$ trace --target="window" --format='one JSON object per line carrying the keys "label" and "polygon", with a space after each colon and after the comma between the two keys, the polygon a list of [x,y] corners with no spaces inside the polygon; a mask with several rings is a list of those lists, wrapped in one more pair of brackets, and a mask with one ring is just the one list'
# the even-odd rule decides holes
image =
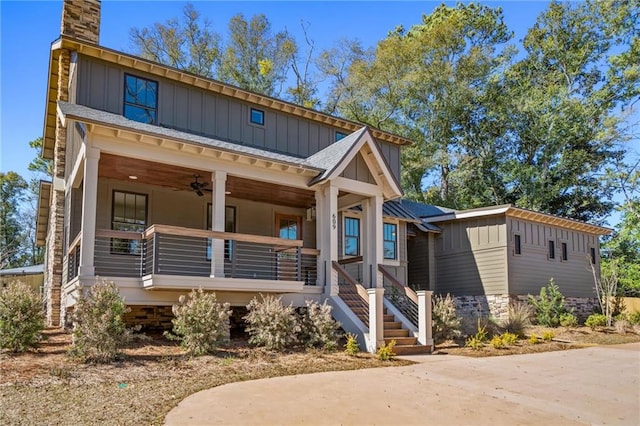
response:
{"label": "window", "polygon": [[[112,229],[117,231],[138,232],[144,232],[147,222],[147,195],[117,191],[113,191],[112,214]],[[112,238],[111,243],[111,252],[119,254],[141,254],[141,248],[140,241],[131,239]]]}
{"label": "window", "polygon": [[548,259],[555,259],[555,245],[554,241],[550,240],[548,242]]}
{"label": "window", "polygon": [[514,237],[514,254],[519,255],[521,255],[521,237],[519,234],[515,234]]}
{"label": "window", "polygon": [[360,253],[359,232],[360,230],[360,220],[356,218],[346,217],[344,221],[344,255],[349,256],[358,256]]}
{"label": "window", "polygon": [[157,124],[157,103],[158,83],[154,81],[131,75],[125,74],[124,115],[127,118],[139,122],[153,124]]}
{"label": "window", "polygon": [[342,139],[347,136],[347,134],[337,131],[335,133],[335,139],[334,141],[336,142]]}
{"label": "window", "polygon": [[297,216],[292,216],[286,215],[276,214],[276,221],[277,237],[285,239],[298,240],[301,236],[300,228],[301,230],[301,217]]}
{"label": "window", "polygon": [[596,251],[594,247],[591,247],[590,250],[591,263],[594,265],[596,264]]}
{"label": "window", "polygon": [[[233,206],[225,206],[225,232],[234,233],[236,232],[236,208]],[[232,257],[233,241],[225,240],[224,248],[225,260],[230,260]],[[207,203],[207,229],[212,231],[212,203]],[[207,260],[211,260],[211,239],[208,239],[207,244]]]}
{"label": "window", "polygon": [[390,223],[383,223],[383,251],[384,259],[397,259],[397,225]]}
{"label": "window", "polygon": [[251,108],[250,111],[250,121],[251,123],[263,126],[264,124],[264,111],[259,110],[257,109]]}
{"label": "window", "polygon": [[562,259],[563,261],[567,261],[568,259],[568,252],[567,243],[563,243],[565,242],[561,243]]}

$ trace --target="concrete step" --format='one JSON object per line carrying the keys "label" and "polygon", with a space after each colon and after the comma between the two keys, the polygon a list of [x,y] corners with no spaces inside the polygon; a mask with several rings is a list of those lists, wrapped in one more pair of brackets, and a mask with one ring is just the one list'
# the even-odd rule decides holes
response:
{"label": "concrete step", "polygon": [[385,320],[383,327],[384,330],[391,329],[401,329],[402,327],[402,323],[400,322],[394,321],[386,322]]}
{"label": "concrete step", "polygon": [[425,345],[397,345],[393,347],[393,352],[397,355],[408,355],[427,354],[431,353],[431,346]]}
{"label": "concrete step", "polygon": [[403,337],[409,337],[409,330],[403,329],[385,329],[384,332],[384,336],[385,338],[390,337],[390,338]]}
{"label": "concrete step", "polygon": [[386,337],[385,335],[384,340],[386,344],[390,343],[393,340],[395,340],[397,346],[410,345],[416,345],[417,343],[417,338],[415,337]]}

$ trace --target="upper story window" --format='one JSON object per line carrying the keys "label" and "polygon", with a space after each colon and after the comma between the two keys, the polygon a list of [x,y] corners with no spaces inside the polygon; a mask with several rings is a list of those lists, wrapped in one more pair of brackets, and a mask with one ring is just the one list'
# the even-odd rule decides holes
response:
{"label": "upper story window", "polygon": [[345,217],[344,222],[344,255],[349,256],[358,256],[360,253],[360,241],[359,237],[360,231],[360,220],[356,218],[349,217]]}
{"label": "upper story window", "polygon": [[553,240],[549,240],[548,243],[548,259],[555,259],[555,243]]}
{"label": "upper story window", "polygon": [[[113,191],[112,210],[112,229],[117,231],[142,232],[145,230],[147,222],[147,195],[118,191]],[[141,247],[138,239],[127,239],[113,238],[111,242],[111,252],[121,254],[141,254]]]}
{"label": "upper story window", "polygon": [[514,254],[519,255],[521,255],[522,251],[521,250],[521,237],[519,234],[515,234],[514,237]]}
{"label": "upper story window", "polygon": [[129,119],[139,122],[153,124],[157,124],[157,105],[158,83],[141,77],[125,74],[124,116]]}
{"label": "upper story window", "polygon": [[335,133],[335,139],[334,141],[336,142],[346,137],[347,135],[347,134],[337,131]]}
{"label": "upper story window", "polygon": [[265,122],[264,113],[264,111],[253,108],[251,108],[250,111],[250,121],[251,123],[263,126]]}
{"label": "upper story window", "polygon": [[563,242],[562,241],[561,246],[562,260],[565,261],[569,260],[568,259],[568,250],[567,243]]}
{"label": "upper story window", "polygon": [[383,249],[384,259],[397,259],[397,225],[390,223],[383,223]]}
{"label": "upper story window", "polygon": [[591,247],[590,250],[591,264],[595,265],[596,263],[596,249],[593,247]]}

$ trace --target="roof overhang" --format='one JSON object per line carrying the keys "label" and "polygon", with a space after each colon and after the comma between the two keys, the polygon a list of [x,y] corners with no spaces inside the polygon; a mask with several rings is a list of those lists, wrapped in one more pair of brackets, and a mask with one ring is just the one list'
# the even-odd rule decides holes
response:
{"label": "roof overhang", "polygon": [[[55,141],[55,127],[58,75],[58,60],[61,50],[66,49],[90,57],[141,71],[146,73],[180,82],[195,87],[286,113],[332,126],[350,133],[359,129],[363,126],[358,123],[333,116],[320,112],[223,83],[219,81],[200,76],[194,74],[122,52],[89,43],[66,36],[62,36],[52,43],[49,67],[42,156],[52,160]],[[376,139],[399,145],[408,145],[412,143],[409,139],[373,128],[371,132]]]}
{"label": "roof overhang", "polygon": [[490,207],[458,211],[443,215],[425,218],[425,222],[432,223],[460,220],[493,215],[505,214],[507,216],[563,228],[596,235],[608,235],[613,232],[611,229],[576,220],[534,211],[508,205],[499,205]]}
{"label": "roof overhang", "polygon": [[52,190],[52,182],[40,181],[39,186],[39,192],[36,223],[36,245],[40,247],[45,245],[47,234],[49,219],[49,215]]}

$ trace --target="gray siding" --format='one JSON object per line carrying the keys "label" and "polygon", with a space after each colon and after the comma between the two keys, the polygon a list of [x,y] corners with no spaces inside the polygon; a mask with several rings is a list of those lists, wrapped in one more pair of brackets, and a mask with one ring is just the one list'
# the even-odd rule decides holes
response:
{"label": "gray siding", "polygon": [[429,264],[428,260],[429,256],[428,247],[428,234],[420,232],[417,232],[417,236],[412,237],[407,240],[408,255],[407,260],[408,258],[408,285],[415,289],[424,290],[429,290]]}
{"label": "gray siding", "polygon": [[506,226],[505,216],[491,216],[483,218],[464,220],[438,224],[443,230],[436,239],[436,280],[435,291],[442,293],[450,293],[454,295],[469,295],[502,294],[507,293]]}
{"label": "gray siding", "polygon": [[359,152],[355,157],[347,166],[341,175],[343,177],[350,179],[372,184],[376,184],[375,180],[361,154]]}
{"label": "gray siding", "polygon": [[[510,294],[539,294],[540,288],[547,285],[552,277],[563,294],[569,297],[595,297],[593,277],[590,266],[590,248],[594,247],[599,254],[599,240],[598,236],[513,218],[508,218],[509,247],[508,251]],[[515,234],[520,235],[521,243],[521,255],[516,255],[514,249],[514,238]],[[554,241],[555,249],[555,259],[549,259],[548,252],[548,241]],[[562,242],[567,244],[567,261],[562,260]],[[599,258],[597,266],[599,269]]]}
{"label": "gray siding", "polygon": [[[252,105],[242,101],[189,86],[181,83],[121,67],[101,61],[79,56],[78,63],[77,103],[116,114],[123,114],[124,78],[126,72],[158,82],[158,121],[159,125],[206,136],[285,153],[305,158],[325,148],[334,142],[336,128],[260,106],[255,107],[265,112],[265,126],[260,126],[249,123],[249,111]],[[400,176],[400,146],[380,141],[378,143],[388,164],[398,180]]]}

